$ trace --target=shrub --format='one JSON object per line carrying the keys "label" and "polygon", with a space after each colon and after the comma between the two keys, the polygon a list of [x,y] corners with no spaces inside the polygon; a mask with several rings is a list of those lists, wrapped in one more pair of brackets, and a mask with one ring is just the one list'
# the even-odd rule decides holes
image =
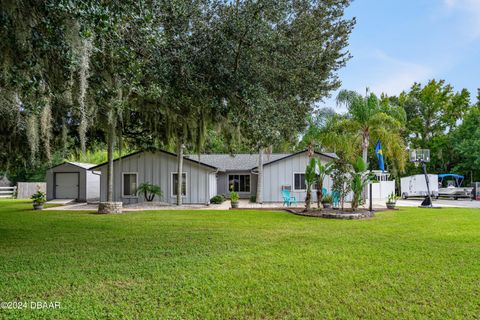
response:
{"label": "shrub", "polygon": [[250,202],[252,203],[256,203],[256,195],[252,195],[251,197],[250,195]]}
{"label": "shrub", "polygon": [[213,204],[220,204],[224,202],[225,201],[225,197],[222,195],[217,195],[215,196],[210,199],[210,203]]}
{"label": "shrub", "polygon": [[42,191],[38,190],[36,193],[31,196],[31,200],[32,199],[34,203],[41,204],[45,203],[47,199],[46,198],[46,193]]}
{"label": "shrub", "polygon": [[160,186],[148,183],[142,183],[138,188],[138,193],[143,193],[145,200],[149,202],[153,201],[154,197],[157,196],[162,199],[163,193],[160,187]]}
{"label": "shrub", "polygon": [[333,203],[333,198],[331,194],[326,194],[328,195],[324,195],[322,199],[322,203],[331,203],[329,204]]}

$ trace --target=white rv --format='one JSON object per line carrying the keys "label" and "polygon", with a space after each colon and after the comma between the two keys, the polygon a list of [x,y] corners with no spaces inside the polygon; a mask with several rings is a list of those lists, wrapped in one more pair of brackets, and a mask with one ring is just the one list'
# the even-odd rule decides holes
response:
{"label": "white rv", "polygon": [[[401,178],[401,195],[403,199],[407,199],[409,197],[425,197],[427,194],[427,187],[425,178],[425,174],[420,174]],[[428,174],[430,193],[432,197],[438,197],[438,175],[432,174]]]}

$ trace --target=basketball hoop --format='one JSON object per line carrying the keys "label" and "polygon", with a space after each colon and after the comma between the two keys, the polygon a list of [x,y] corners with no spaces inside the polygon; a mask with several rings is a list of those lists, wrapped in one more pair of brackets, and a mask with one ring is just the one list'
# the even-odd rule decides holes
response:
{"label": "basketball hoop", "polygon": [[419,163],[426,163],[430,162],[430,150],[428,149],[414,149],[409,151],[409,161],[415,163],[417,167]]}
{"label": "basketball hoop", "polygon": [[415,167],[422,165],[423,171],[425,177],[427,189],[427,195],[422,203],[420,207],[427,208],[433,208],[429,184],[429,181],[426,168],[426,163],[430,162],[430,149],[413,149],[409,151],[409,160],[414,163]]}

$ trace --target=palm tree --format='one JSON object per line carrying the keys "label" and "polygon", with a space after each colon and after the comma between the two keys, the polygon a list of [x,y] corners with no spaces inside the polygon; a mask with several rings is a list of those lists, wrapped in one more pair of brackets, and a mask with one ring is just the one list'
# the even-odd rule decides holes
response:
{"label": "palm tree", "polygon": [[353,192],[353,196],[351,205],[354,212],[357,209],[361,198],[361,194],[365,188],[365,187],[370,180],[370,177],[367,171],[367,165],[360,156],[352,164],[352,170],[351,174],[352,178],[351,183],[351,189]]}
{"label": "palm tree", "polygon": [[376,95],[371,93],[367,89],[365,97],[354,91],[344,90],[340,91],[337,97],[337,104],[347,106],[349,116],[345,124],[349,131],[353,131],[356,139],[360,141],[362,152],[362,159],[368,165],[368,150],[372,136],[382,140],[390,148],[390,152],[397,153],[400,169],[403,169],[405,162],[403,155],[398,154],[404,150],[404,144],[400,132],[403,126],[404,113],[396,114],[388,111],[389,105],[382,105]]}
{"label": "palm tree", "polygon": [[356,139],[356,135],[351,132],[349,123],[350,119],[345,115],[335,114],[328,115],[323,119],[310,120],[308,129],[302,139],[301,146],[304,146],[308,148],[316,148],[320,151],[329,152],[333,152],[343,159],[348,160],[354,160],[359,148],[352,142]]}

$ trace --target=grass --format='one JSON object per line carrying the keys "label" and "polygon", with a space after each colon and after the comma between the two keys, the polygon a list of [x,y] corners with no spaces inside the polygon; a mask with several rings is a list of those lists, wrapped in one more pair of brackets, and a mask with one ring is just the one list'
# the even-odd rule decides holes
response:
{"label": "grass", "polygon": [[178,211],[138,212],[119,215],[96,215],[85,212],[51,211],[33,212],[29,203],[17,201],[0,201],[0,301],[61,301],[61,309],[25,310],[0,310],[0,318],[18,319],[67,318],[90,319],[186,319],[259,318],[263,319],[334,318],[418,319],[477,318],[480,312],[480,209],[449,209],[433,210],[412,208],[380,213],[373,219],[361,221],[343,221],[301,217],[282,212],[248,211]]}

